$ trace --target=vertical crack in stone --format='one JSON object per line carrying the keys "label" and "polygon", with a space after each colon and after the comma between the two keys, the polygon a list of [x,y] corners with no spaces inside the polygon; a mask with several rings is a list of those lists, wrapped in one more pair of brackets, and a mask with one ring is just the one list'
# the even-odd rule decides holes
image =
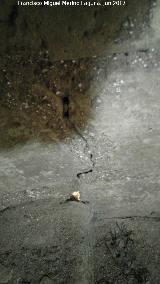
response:
{"label": "vertical crack in stone", "polygon": [[68,96],[64,96],[62,99],[63,107],[63,117],[69,119],[69,102],[70,104],[69,97]]}
{"label": "vertical crack in stone", "polygon": [[95,165],[95,163],[93,153],[91,153],[90,145],[89,144],[87,140],[83,135],[80,130],[76,127],[74,123],[70,121],[70,123],[72,127],[78,136],[80,136],[83,141],[85,142],[84,152],[84,154],[87,150],[89,158],[91,163],[91,167],[87,170],[85,170],[81,172],[77,173],[77,178],[79,178],[82,176],[80,175],[87,174],[93,172]]}

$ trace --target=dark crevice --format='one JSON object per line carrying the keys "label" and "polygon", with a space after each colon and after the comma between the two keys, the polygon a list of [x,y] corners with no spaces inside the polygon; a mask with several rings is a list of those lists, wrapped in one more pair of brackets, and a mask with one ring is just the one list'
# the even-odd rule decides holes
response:
{"label": "dark crevice", "polygon": [[77,177],[79,180],[81,176],[84,175],[88,174],[93,172],[95,165],[94,157],[92,153],[90,155],[90,146],[87,140],[80,131],[75,125],[75,124],[70,121],[70,123],[75,132],[80,136],[85,143],[84,151],[85,153],[86,149],[89,155],[89,158],[91,163],[91,167],[87,170],[85,170],[81,172],[77,173]]}
{"label": "dark crevice", "polygon": [[83,36],[84,37],[88,37],[89,36],[89,32],[88,31],[84,31]]}
{"label": "dark crevice", "polygon": [[63,117],[65,118],[69,118],[69,97],[68,96],[64,96],[62,99],[63,107]]}
{"label": "dark crevice", "polygon": [[80,178],[81,175],[86,174],[93,172],[93,170],[91,168],[90,170],[81,172],[77,174],[77,178]]}

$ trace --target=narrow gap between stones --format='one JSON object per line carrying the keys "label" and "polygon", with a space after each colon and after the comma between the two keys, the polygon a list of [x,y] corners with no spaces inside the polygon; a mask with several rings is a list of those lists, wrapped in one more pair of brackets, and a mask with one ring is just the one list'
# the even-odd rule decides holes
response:
{"label": "narrow gap between stones", "polygon": [[70,121],[70,123],[76,134],[85,142],[84,152],[84,154],[87,150],[89,158],[91,163],[91,167],[87,170],[85,170],[81,172],[77,173],[77,177],[79,180],[81,176],[93,172],[95,165],[94,157],[92,153],[91,154],[90,146],[87,140],[83,135],[80,130],[76,127],[74,123]]}
{"label": "narrow gap between stones", "polygon": [[65,118],[69,118],[69,102],[70,104],[69,97],[68,96],[64,96],[62,99],[63,107],[63,117]]}
{"label": "narrow gap between stones", "polygon": [[95,166],[95,162],[93,156],[93,155],[90,150],[90,146],[87,140],[80,131],[71,120],[70,118],[69,111],[69,106],[70,102],[68,90],[66,90],[66,94],[63,98],[62,96],[63,112],[63,117],[67,119],[68,119],[69,122],[71,127],[72,127],[77,135],[85,142],[84,152],[84,154],[87,150],[89,158],[91,162],[91,168],[90,168],[87,170],[77,173],[77,177],[78,179],[82,176],[80,175],[87,174],[93,172],[93,170]]}

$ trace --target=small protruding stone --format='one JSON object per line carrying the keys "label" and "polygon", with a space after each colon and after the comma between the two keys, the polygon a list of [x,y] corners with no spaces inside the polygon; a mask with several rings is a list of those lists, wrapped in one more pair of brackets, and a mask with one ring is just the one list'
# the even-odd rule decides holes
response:
{"label": "small protruding stone", "polygon": [[73,201],[80,201],[80,192],[78,191],[76,192],[72,192],[70,196],[70,200]]}

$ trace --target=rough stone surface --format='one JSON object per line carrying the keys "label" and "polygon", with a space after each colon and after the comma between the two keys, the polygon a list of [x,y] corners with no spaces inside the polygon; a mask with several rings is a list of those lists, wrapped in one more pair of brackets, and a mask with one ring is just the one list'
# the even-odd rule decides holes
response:
{"label": "rough stone surface", "polygon": [[40,282],[40,284],[50,284],[54,283],[53,280],[51,280],[48,276],[44,276]]}
{"label": "rough stone surface", "polygon": [[97,7],[68,7],[58,7],[29,7],[25,6],[17,7],[15,0],[6,1],[1,1],[0,22],[1,39],[0,52],[1,54],[5,51],[9,52],[13,46],[14,52],[19,49],[27,56],[29,49],[33,52],[38,53],[44,49],[47,49],[52,59],[67,59],[78,58],[105,53],[107,48],[111,53],[113,50],[118,50],[119,46],[123,46],[124,42],[129,39],[128,44],[132,44],[132,39],[139,37],[139,32],[142,31],[149,19],[150,11],[153,1],[147,0],[141,0],[141,2],[134,0],[133,1],[127,0],[125,6]]}
{"label": "rough stone surface", "polygon": [[[160,230],[160,180],[159,176],[160,160],[160,145],[159,141],[160,125],[160,56],[158,45],[160,38],[159,28],[160,0],[156,4],[150,10],[150,18],[142,19],[144,23],[148,22],[148,27],[142,32],[135,27],[136,32],[140,37],[133,39],[127,38],[115,53],[98,57],[95,61],[95,76],[88,91],[92,99],[92,114],[83,130],[75,129],[74,135],[63,142],[44,144],[37,141],[29,141],[24,145],[17,145],[7,150],[1,149],[0,158],[0,272],[9,284],[37,284],[41,283],[70,284],[160,284],[160,242],[159,238]],[[80,191],[81,197],[81,202],[65,202],[73,191]],[[129,23],[124,23],[125,28]]]}
{"label": "rough stone surface", "polygon": [[0,283],[2,284],[9,283],[9,282],[12,278],[12,270],[11,270],[4,266],[0,264]]}

